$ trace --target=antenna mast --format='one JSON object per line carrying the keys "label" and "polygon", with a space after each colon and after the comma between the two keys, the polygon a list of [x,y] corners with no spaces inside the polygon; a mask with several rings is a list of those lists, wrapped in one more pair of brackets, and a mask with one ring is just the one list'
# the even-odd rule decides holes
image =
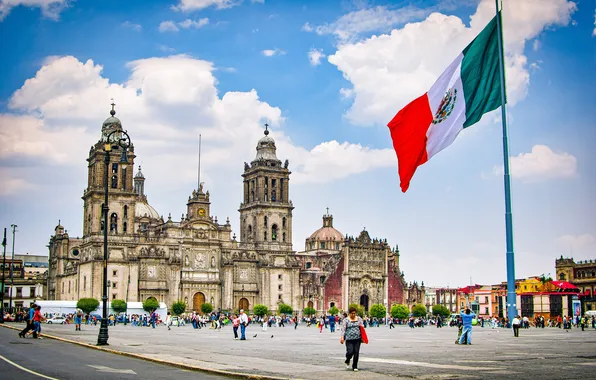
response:
{"label": "antenna mast", "polygon": [[201,187],[200,185],[201,163],[201,134],[199,134],[199,139],[198,158],[198,185],[197,189],[198,191]]}

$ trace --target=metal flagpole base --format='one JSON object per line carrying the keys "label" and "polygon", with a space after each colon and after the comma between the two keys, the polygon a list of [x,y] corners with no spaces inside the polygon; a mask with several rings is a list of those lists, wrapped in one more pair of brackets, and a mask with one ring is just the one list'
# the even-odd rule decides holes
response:
{"label": "metal flagpole base", "polygon": [[107,318],[102,318],[101,321],[97,345],[100,346],[109,345],[108,342],[109,335],[108,334],[108,322]]}

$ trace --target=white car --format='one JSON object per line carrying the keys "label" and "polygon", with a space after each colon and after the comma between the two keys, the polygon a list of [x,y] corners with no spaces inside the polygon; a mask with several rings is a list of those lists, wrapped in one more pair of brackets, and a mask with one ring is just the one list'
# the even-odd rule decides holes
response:
{"label": "white car", "polygon": [[53,318],[48,318],[46,322],[48,324],[66,324],[66,319],[63,317],[51,317]]}

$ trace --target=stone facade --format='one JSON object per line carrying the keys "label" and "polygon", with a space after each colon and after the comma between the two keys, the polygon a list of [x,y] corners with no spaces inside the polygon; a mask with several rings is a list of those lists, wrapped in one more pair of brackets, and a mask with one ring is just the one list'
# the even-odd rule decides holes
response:
{"label": "stone facade", "polygon": [[[108,135],[115,131],[117,137],[123,133],[122,125],[112,108],[111,115],[102,125],[102,138],[88,151],[88,183],[83,195],[83,238],[71,238],[61,224],[57,225],[49,244],[48,300],[77,300],[84,297],[102,298],[104,229],[108,229],[108,298],[139,302],[152,297],[169,305],[178,300],[186,301],[189,310],[199,310],[203,302],[211,303],[216,310],[252,309],[255,304],[263,304],[276,311],[280,303],[288,304],[296,311],[310,305],[323,312],[333,305],[341,309],[352,303],[362,303],[366,308],[374,303],[423,302],[424,290],[412,299],[399,267],[399,252],[389,247],[385,241],[370,238],[364,230],[358,238],[344,237],[332,225],[332,215],[324,216],[324,226],[306,241],[307,251],[295,253],[292,249],[292,212],[294,207],[290,198],[290,175],[288,159],[283,163],[276,157],[276,145],[266,128],[264,137],[258,141],[255,160],[244,164],[242,201],[240,205],[240,240],[233,235],[229,219],[221,225],[211,213],[210,193],[200,184],[187,199],[187,213],[175,222],[170,215],[166,220],[149,204],[145,191],[145,178],[140,167],[134,176],[134,144],[127,149],[127,163],[121,163],[122,152],[112,148],[115,141],[107,141]],[[106,186],[110,190],[107,222],[102,213]],[[109,164],[105,164],[105,154],[109,154]]]}
{"label": "stone facade", "polygon": [[575,262],[574,258],[565,258],[562,256],[558,259],[556,259],[555,264],[557,280],[570,282],[576,286],[581,292],[580,300],[582,301],[582,305],[583,311],[596,310],[596,260],[587,260]]}

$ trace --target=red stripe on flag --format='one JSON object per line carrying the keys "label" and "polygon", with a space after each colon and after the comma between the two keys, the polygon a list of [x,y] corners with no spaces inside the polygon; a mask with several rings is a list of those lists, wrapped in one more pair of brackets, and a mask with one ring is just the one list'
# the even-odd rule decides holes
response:
{"label": "red stripe on flag", "polygon": [[398,112],[395,116],[388,124],[393,142],[394,149],[397,156],[401,190],[405,193],[409,187],[410,181],[418,166],[424,164],[428,159],[426,150],[427,132],[433,120],[433,116],[426,93],[414,100]]}

